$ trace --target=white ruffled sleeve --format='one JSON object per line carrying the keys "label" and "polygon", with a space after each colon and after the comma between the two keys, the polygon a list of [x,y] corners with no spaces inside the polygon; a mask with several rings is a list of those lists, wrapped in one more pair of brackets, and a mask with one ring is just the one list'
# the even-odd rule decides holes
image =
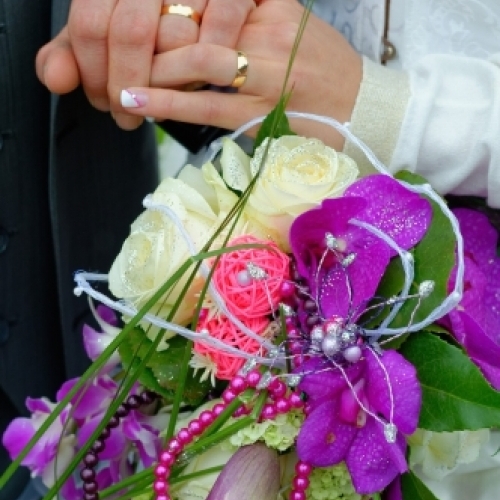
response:
{"label": "white ruffled sleeve", "polygon": [[[441,193],[476,195],[487,197],[489,206],[500,207],[500,53],[487,60],[451,55],[430,55],[423,58],[407,74],[379,67],[367,60],[364,61],[364,76],[351,121],[352,131],[369,145],[390,168],[392,172],[405,168],[424,176]],[[353,151],[353,145],[346,144],[345,151],[350,155]]]}

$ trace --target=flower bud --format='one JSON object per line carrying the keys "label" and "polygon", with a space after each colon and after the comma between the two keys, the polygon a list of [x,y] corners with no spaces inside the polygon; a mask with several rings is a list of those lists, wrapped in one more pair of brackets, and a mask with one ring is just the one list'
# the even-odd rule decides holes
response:
{"label": "flower bud", "polygon": [[264,500],[276,500],[280,487],[280,469],[278,456],[275,450],[267,448],[262,442],[240,448],[230,459],[220,474],[206,500],[251,500],[255,499]]}

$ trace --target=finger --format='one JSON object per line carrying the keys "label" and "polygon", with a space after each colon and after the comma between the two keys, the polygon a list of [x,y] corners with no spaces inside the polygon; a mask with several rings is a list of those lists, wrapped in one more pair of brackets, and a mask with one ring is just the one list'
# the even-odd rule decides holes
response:
{"label": "finger", "polygon": [[108,79],[108,42],[109,26],[113,11],[118,0],[72,0],[68,22],[68,31],[70,40],[80,72],[81,83],[88,98],[95,107],[103,111],[109,110],[109,103],[107,87]]}
{"label": "finger", "polygon": [[184,47],[155,56],[152,67],[151,82],[151,87],[172,87],[200,81],[220,86],[227,86],[231,84],[235,76],[237,68],[237,52],[232,49],[204,44],[196,44]]}
{"label": "finger", "polygon": [[58,94],[64,94],[72,91],[76,89],[80,82],[80,78],[77,63],[73,53],[66,27],[54,39],[40,49],[36,58],[36,69],[37,75],[41,82],[52,92]]}
{"label": "finger", "polygon": [[121,89],[131,86],[149,86],[152,59],[154,53],[162,0],[149,0],[145,2],[139,2],[135,0],[119,0],[113,13],[110,26],[109,37],[109,69],[108,94],[113,115],[119,126],[125,129],[133,129],[140,125],[142,120],[122,113],[122,108],[120,104],[120,95]]}
{"label": "finger", "polygon": [[[182,6],[193,8],[193,19],[179,14],[166,13],[161,16],[158,31],[156,46],[156,52],[160,53],[164,52],[188,45],[196,43],[199,37],[199,26],[208,0],[182,0]],[[179,2],[172,0],[164,1],[164,7],[171,5],[179,5]],[[196,19],[199,15],[200,20]]]}
{"label": "finger", "polygon": [[200,28],[199,41],[203,43],[207,43],[225,46],[231,48],[235,48],[242,28],[250,12],[254,9],[256,5],[254,0],[210,0],[204,12],[202,23]]}
{"label": "finger", "polygon": [[255,96],[235,94],[229,94],[210,91],[185,92],[168,89],[130,88],[122,91],[121,100],[123,106],[128,112],[142,117],[151,116],[158,120],[170,119],[176,121],[212,126],[234,130],[254,117],[267,114],[270,108],[264,100]]}

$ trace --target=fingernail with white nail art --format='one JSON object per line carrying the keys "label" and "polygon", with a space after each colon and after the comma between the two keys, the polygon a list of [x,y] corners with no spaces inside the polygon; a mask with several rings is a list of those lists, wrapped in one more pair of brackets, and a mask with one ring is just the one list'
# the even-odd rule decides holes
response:
{"label": "fingernail with white nail art", "polygon": [[148,95],[144,94],[133,92],[129,90],[121,90],[120,100],[121,104],[124,108],[136,108],[145,106],[148,101]]}

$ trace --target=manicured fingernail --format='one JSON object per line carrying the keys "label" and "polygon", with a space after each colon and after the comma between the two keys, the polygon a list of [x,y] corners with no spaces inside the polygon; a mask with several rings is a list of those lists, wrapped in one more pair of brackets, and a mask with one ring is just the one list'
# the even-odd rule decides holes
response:
{"label": "manicured fingernail", "polygon": [[132,92],[128,90],[121,90],[120,100],[121,104],[124,108],[135,108],[142,107],[146,105],[148,101],[148,96],[145,94]]}

